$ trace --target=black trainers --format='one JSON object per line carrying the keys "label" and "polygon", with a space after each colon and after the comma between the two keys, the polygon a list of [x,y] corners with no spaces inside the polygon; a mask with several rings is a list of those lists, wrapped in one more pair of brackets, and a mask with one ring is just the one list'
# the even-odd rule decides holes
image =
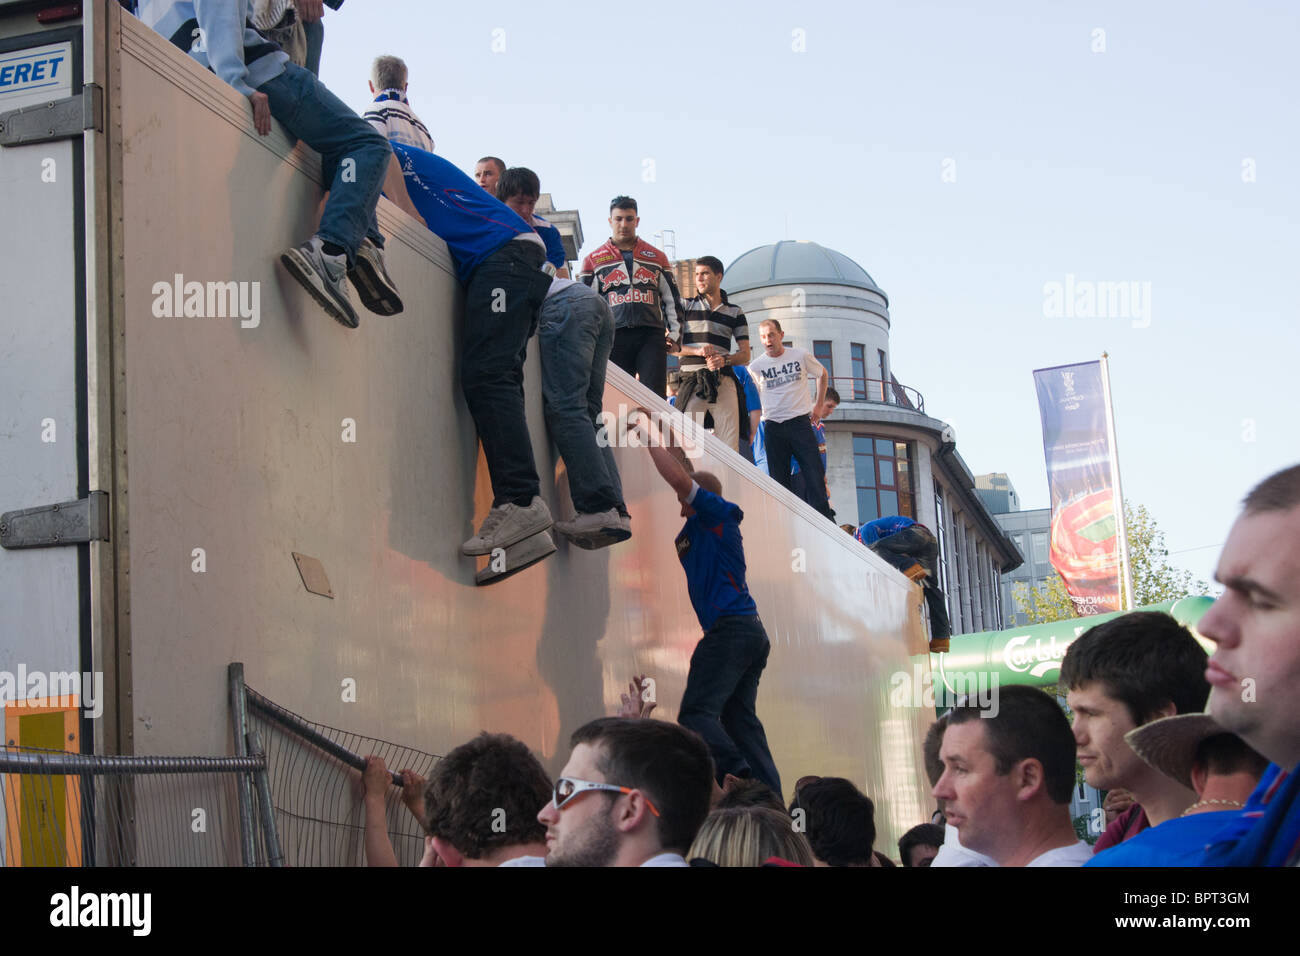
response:
{"label": "black trainers", "polygon": [[348,272],[348,277],[352,282],[363,305],[372,312],[383,315],[393,315],[403,312],[404,306],[394,282],[386,271],[382,249],[366,237],[358,248],[353,267]]}

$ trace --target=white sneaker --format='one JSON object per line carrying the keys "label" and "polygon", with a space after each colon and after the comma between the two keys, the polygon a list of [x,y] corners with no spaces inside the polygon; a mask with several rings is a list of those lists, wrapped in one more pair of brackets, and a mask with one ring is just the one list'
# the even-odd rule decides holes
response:
{"label": "white sneaker", "polygon": [[578,513],[572,521],[555,523],[554,528],[576,545],[590,550],[611,545],[626,540],[631,537],[630,520],[622,517],[615,508],[601,513],[591,514]]}
{"label": "white sneaker", "polygon": [[504,549],[526,538],[551,528],[554,523],[546,503],[536,495],[526,509],[509,503],[492,508],[480,527],[476,535],[463,543],[461,550],[465,556],[486,555],[499,548]]}

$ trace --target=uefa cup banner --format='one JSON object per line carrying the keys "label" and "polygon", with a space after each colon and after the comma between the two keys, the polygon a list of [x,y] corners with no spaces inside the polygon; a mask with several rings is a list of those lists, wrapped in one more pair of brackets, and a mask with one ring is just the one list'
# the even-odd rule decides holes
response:
{"label": "uefa cup banner", "polygon": [[1111,463],[1100,362],[1093,362],[1035,370],[1034,375],[1040,409],[1051,504],[1050,559],[1069,592],[1078,616],[1122,610],[1123,606]]}

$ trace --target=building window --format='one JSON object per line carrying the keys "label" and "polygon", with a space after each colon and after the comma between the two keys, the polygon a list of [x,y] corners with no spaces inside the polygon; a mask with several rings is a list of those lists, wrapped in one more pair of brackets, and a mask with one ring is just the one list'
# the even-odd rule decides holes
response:
{"label": "building window", "polygon": [[858,343],[851,343],[851,354],[853,385],[853,396],[855,400],[863,401],[868,399],[867,385],[868,377],[865,362],[865,347]]}
{"label": "building window", "polygon": [[914,472],[912,451],[909,443],[876,436],[853,434],[853,442],[859,524],[889,515],[903,515],[914,519],[916,515],[912,476]]}
{"label": "building window", "polygon": [[942,488],[936,480],[934,487],[936,526],[935,531],[938,547],[938,586],[948,600],[949,617],[952,618],[951,598],[948,569],[948,550],[947,541],[948,537],[946,508]]}
{"label": "building window", "polygon": [[1048,543],[1048,534],[1044,532],[1033,532],[1032,537],[1032,548],[1033,552],[1032,561],[1034,565],[1034,574],[1036,578],[1043,567],[1050,564],[1050,557]]}
{"label": "building window", "polygon": [[829,378],[828,384],[834,386],[834,376],[832,343],[829,341],[814,341],[814,356],[819,363],[826,369]]}
{"label": "building window", "polygon": [[878,350],[878,360],[880,369],[881,385],[881,402],[889,401],[888,383],[890,378],[888,372],[886,353],[882,350]]}

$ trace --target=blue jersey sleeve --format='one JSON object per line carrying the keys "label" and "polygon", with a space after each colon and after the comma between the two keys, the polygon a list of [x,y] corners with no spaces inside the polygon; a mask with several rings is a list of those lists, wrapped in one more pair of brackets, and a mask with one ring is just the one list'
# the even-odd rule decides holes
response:
{"label": "blue jersey sleeve", "polygon": [[547,260],[558,269],[565,267],[567,263],[560,232],[555,226],[539,226],[535,229],[546,245]]}
{"label": "blue jersey sleeve", "polygon": [[738,523],[743,520],[743,512],[738,506],[708,491],[701,487],[697,486],[693,497],[688,503],[705,522],[720,523],[730,520]]}

